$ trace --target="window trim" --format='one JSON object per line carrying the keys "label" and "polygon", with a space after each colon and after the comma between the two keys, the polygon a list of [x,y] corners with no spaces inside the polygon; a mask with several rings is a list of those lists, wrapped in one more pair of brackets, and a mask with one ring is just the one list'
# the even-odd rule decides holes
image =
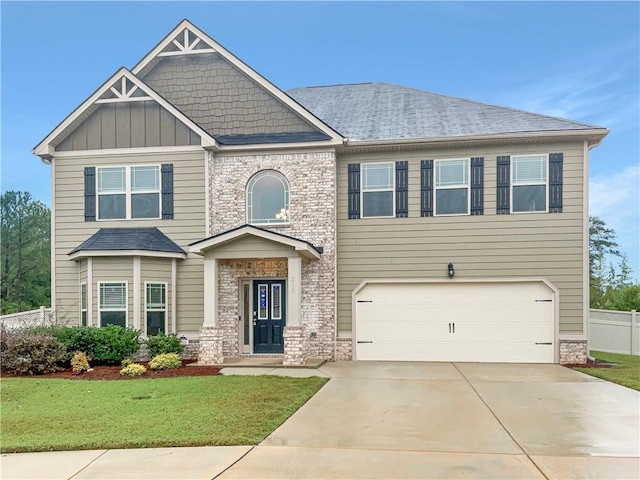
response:
{"label": "window trim", "polygon": [[[510,176],[509,180],[510,182],[509,188],[510,200],[510,214],[530,214],[549,213],[549,153],[546,154],[537,154],[515,155],[511,155],[510,160]],[[527,157],[545,157],[545,176],[546,180],[544,184],[539,182],[530,182],[514,184],[514,158],[525,158]],[[539,186],[544,185],[545,187],[545,210],[523,211],[514,211],[514,205],[515,203],[513,193],[514,186]]]}
{"label": "window trim", "polygon": [[[442,217],[467,216],[471,216],[471,157],[464,157],[460,158],[434,159],[433,170],[433,216]],[[461,189],[465,187],[459,185],[453,186],[447,186],[437,187],[437,180],[438,173],[437,165],[441,162],[448,162],[451,161],[467,161],[467,182],[466,186],[467,192],[467,209],[466,213],[460,213],[438,214],[437,211],[437,196],[438,190],[446,190]]]}
{"label": "window trim", "polygon": [[[395,161],[386,161],[384,162],[368,162],[360,164],[360,218],[362,219],[366,218],[370,219],[383,218],[396,218],[396,184]],[[364,172],[368,165],[390,165],[392,172],[392,189],[369,189],[365,191],[364,178]],[[387,192],[391,190],[392,196],[392,211],[391,215],[375,216],[366,216],[364,213],[364,193]]]}
{"label": "window trim", "polygon": [[108,312],[120,312],[123,310],[119,309],[108,308],[106,309],[102,308],[101,289],[102,284],[124,284],[125,288],[125,328],[127,328],[129,324],[128,320],[129,306],[129,296],[128,281],[124,280],[107,280],[105,281],[98,281],[97,284],[98,288],[97,292],[98,296],[98,322],[100,327],[103,327],[102,322],[102,316],[101,314],[103,311]]}
{"label": "window trim", "polygon": [[[96,184],[95,189],[96,200],[95,204],[96,221],[136,221],[155,220],[162,219],[162,169],[161,164],[152,164],[116,165],[106,165],[96,166],[95,180]],[[139,167],[156,167],[158,171],[158,190],[146,190],[133,192],[131,186],[131,175],[132,169]],[[159,215],[155,217],[136,218],[132,217],[132,196],[138,194],[149,194],[151,193],[158,193],[158,209]],[[125,190],[120,192],[100,193],[99,188],[100,170],[111,168],[125,168]],[[100,196],[125,195],[125,218],[100,218]]]}
{"label": "window trim", "polygon": [[[290,225],[291,195],[291,190],[289,182],[285,175],[279,171],[274,169],[263,169],[254,173],[247,182],[245,189],[245,216],[247,225],[262,226],[273,226]],[[249,212],[253,213],[253,207],[250,208],[250,204],[253,199],[253,194],[252,189],[255,184],[260,178],[269,175],[273,176],[281,182],[285,190],[285,209],[288,216],[282,221],[252,222]]]}
{"label": "window trim", "polygon": [[[79,304],[80,310],[79,322],[80,326],[84,326],[88,326],[87,321],[88,323],[88,296],[89,294],[87,286],[87,282],[80,282],[80,300]],[[83,305],[83,286],[84,288],[84,308]],[[85,315],[85,321],[83,325],[83,312]]]}
{"label": "window trim", "polygon": [[[144,332],[145,337],[148,337],[148,325],[147,314],[149,311],[153,312],[164,311],[164,334],[168,336],[168,303],[168,282],[156,281],[145,281],[144,284]],[[165,300],[164,305],[164,309],[148,309],[147,285],[163,285],[164,287]]]}

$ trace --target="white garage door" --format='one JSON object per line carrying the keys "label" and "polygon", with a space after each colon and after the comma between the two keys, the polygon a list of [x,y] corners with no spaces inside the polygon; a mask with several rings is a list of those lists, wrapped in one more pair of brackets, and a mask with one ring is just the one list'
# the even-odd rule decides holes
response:
{"label": "white garage door", "polygon": [[554,292],[542,282],[464,283],[452,282],[448,283],[368,283],[356,295],[356,360],[431,361],[554,363]]}

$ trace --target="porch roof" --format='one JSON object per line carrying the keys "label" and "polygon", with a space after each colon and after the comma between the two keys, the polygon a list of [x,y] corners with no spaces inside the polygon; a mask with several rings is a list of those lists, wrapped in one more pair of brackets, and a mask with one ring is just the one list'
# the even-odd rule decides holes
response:
{"label": "porch roof", "polygon": [[[289,247],[300,256],[309,259],[319,259],[323,251],[322,247],[316,246],[307,241],[251,225],[246,224],[217,234],[195,242],[189,245],[191,253],[202,255],[207,251],[221,247],[244,238],[251,237],[267,240],[281,246]],[[248,252],[246,256],[250,258],[252,253]]]}

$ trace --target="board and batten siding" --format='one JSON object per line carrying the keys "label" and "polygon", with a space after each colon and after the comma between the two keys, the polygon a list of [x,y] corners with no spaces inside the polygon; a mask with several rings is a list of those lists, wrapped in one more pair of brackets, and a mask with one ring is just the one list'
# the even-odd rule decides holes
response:
{"label": "board and batten siding", "polygon": [[[559,143],[461,148],[436,148],[417,151],[342,154],[338,158],[338,327],[341,336],[350,336],[352,328],[352,292],[364,279],[387,278],[447,278],[447,264],[454,263],[456,277],[473,278],[518,277],[545,277],[560,290],[560,334],[583,334],[583,142]],[[548,154],[558,152],[564,153],[563,194],[563,213],[540,213],[496,214],[496,157],[500,155]],[[443,216],[421,217],[420,204],[420,160],[452,158],[484,157],[484,215]],[[348,219],[348,164],[407,160],[409,171],[409,218]]]}
{"label": "board and batten siding", "polygon": [[113,103],[101,105],[83,121],[55,147],[57,151],[75,151],[101,149],[193,145],[197,145],[201,143],[200,137],[164,108],[152,100],[151,101]]}
{"label": "board and batten siding", "polygon": [[[61,156],[55,158],[55,189],[53,203],[55,211],[55,283],[56,291],[55,308],[67,315],[69,324],[79,324],[77,305],[79,297],[78,268],[75,261],[69,259],[67,254],[101,228],[110,227],[156,227],[187,252],[189,244],[205,237],[205,202],[204,151],[198,149],[190,151],[131,155],[109,155],[73,157]],[[174,167],[174,220],[129,220],[84,222],[84,167],[96,166],[158,165],[170,162]],[[184,260],[177,260],[177,307],[178,333],[197,334],[203,322],[203,262],[201,257],[191,254]],[[97,317],[96,287],[101,278],[98,259],[94,259],[92,294],[94,299],[93,308],[94,323]],[[132,276],[132,257],[127,257],[127,275]],[[128,288],[131,301],[133,291],[131,283]],[[141,288],[141,306],[144,302],[144,293]],[[111,262],[118,259],[111,256],[106,262]],[[133,317],[129,311],[129,322]]]}

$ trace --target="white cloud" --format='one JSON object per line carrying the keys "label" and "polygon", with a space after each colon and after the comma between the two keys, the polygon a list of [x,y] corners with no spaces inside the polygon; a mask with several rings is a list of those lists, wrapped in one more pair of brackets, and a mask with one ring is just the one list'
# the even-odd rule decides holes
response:
{"label": "white cloud", "polygon": [[596,176],[590,179],[589,206],[591,216],[597,216],[606,222],[607,226],[615,230],[622,251],[628,253],[637,277],[640,273],[640,265],[638,265],[638,257],[640,250],[640,166],[630,166],[616,173]]}

